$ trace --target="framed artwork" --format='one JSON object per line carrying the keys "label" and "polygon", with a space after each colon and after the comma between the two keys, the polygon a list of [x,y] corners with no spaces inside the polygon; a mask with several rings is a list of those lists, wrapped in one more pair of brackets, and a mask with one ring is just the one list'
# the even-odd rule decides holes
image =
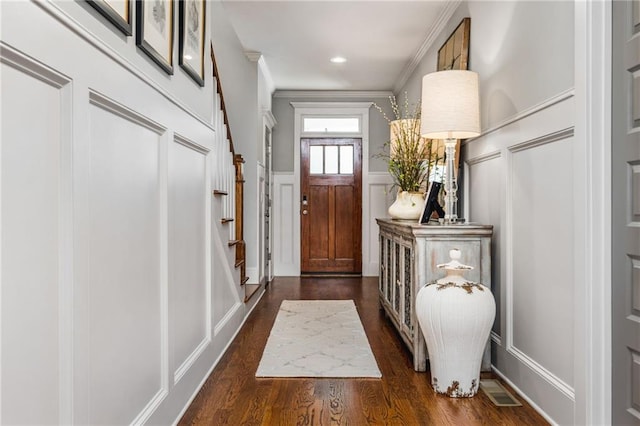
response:
{"label": "framed artwork", "polygon": [[173,0],[136,0],[136,45],[144,52],[169,75],[173,75],[173,18],[174,14],[173,5]]}
{"label": "framed artwork", "polygon": [[470,18],[464,18],[438,51],[438,62],[437,71],[450,70],[468,70],[470,31]]}
{"label": "framed artwork", "polygon": [[200,86],[204,86],[204,61],[206,4],[205,0],[180,0],[179,5],[179,63],[189,76],[197,82]]}
{"label": "framed artwork", "polygon": [[128,0],[87,0],[87,3],[95,9],[118,29],[128,36],[132,36],[131,9],[131,2]]}

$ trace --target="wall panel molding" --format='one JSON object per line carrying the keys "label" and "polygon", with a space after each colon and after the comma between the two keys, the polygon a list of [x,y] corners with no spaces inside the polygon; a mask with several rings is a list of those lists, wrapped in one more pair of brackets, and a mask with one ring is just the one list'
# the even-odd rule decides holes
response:
{"label": "wall panel molding", "polygon": [[375,219],[379,217],[388,217],[387,209],[395,198],[391,188],[393,184],[393,180],[391,176],[388,172],[369,172],[367,182],[367,186],[362,188],[367,195],[366,199],[367,203],[363,220],[363,239],[362,243],[363,253],[363,276],[379,276],[378,226]]}
{"label": "wall panel molding", "polygon": [[0,40],[0,62],[4,63],[52,86],[57,88],[61,88],[72,81],[71,78],[45,65],[38,62],[4,42]]}
{"label": "wall panel molding", "polygon": [[195,349],[184,361],[175,371],[173,375],[173,385],[176,385],[182,378],[186,373],[194,364],[211,343],[211,337],[210,335],[203,339],[200,343]]}
{"label": "wall panel molding", "polygon": [[132,122],[148,129],[161,136],[167,129],[167,128],[118,102],[94,90],[90,89],[89,92],[89,100],[90,104],[94,105]]}
{"label": "wall panel molding", "polygon": [[155,80],[126,59],[103,41],[93,34],[84,26],[73,18],[54,3],[50,1],[33,2],[43,10],[74,33],[83,39],[96,49],[103,53],[135,76],[142,82],[150,87],[187,114],[201,124],[212,130],[215,130],[212,125],[201,117],[194,111],[186,105],[177,99],[165,89],[154,81]]}
{"label": "wall panel molding", "polygon": [[569,127],[564,129],[545,135],[520,143],[513,145],[509,147],[509,151],[513,153],[519,152],[534,148],[550,143],[565,139],[574,135],[574,127]]}
{"label": "wall panel molding", "polygon": [[[506,207],[505,259],[506,279],[504,283],[504,303],[506,308],[504,350],[537,375],[543,379],[571,401],[575,401],[575,391],[571,386],[523,351],[515,346],[514,339],[514,313],[517,309],[514,298],[515,286],[515,259],[514,238],[517,237],[514,229],[516,201],[514,189],[516,180],[522,186],[522,181],[530,178],[526,176],[516,176],[521,172],[514,167],[515,156],[557,142],[563,141],[574,136],[574,127],[568,127],[553,132],[535,137],[529,140],[511,145],[507,148],[506,163]],[[573,175],[569,175],[566,187],[572,187]],[[569,283],[571,290],[573,292],[573,284]],[[571,164],[566,165],[571,171]],[[559,169],[555,173],[562,173]],[[543,227],[542,232],[547,230]]]}
{"label": "wall panel molding", "polygon": [[572,98],[575,96],[575,92],[574,88],[570,88],[555,95],[502,121],[491,127],[482,131],[480,136],[466,140],[461,144],[464,145],[471,143],[475,140],[486,136],[517,122],[539,113],[545,110],[555,106]]}
{"label": "wall panel molding", "polygon": [[294,217],[297,213],[297,207],[294,201],[294,174],[291,172],[273,172],[273,187],[274,191],[273,198],[274,202],[273,207],[273,263],[275,276],[295,276],[299,275],[299,252],[296,259],[295,245],[293,240],[298,233],[294,232]]}
{"label": "wall panel molding", "polygon": [[512,355],[529,368],[535,372],[535,373],[543,378],[567,397],[573,401],[575,400],[575,392],[573,387],[572,387],[528,356],[509,342],[507,342],[506,351]]}
{"label": "wall panel molding", "polygon": [[[0,214],[0,223],[9,220],[14,231],[27,226],[31,234],[19,236],[17,247],[11,231],[5,228],[2,232],[4,253],[0,253],[0,267],[6,280],[0,286],[0,299],[6,305],[25,305],[24,296],[31,296],[28,305],[16,312],[11,308],[3,310],[0,305],[0,322],[5,321],[0,334],[4,343],[11,342],[16,333],[25,333],[31,337],[23,344],[2,347],[0,374],[4,386],[17,385],[13,392],[0,393],[0,422],[7,423],[21,421],[70,423],[73,416],[73,379],[74,375],[73,350],[73,298],[74,292],[73,253],[73,175],[71,169],[72,157],[73,83],[70,77],[0,41],[0,64],[8,67],[3,74],[3,110],[15,112],[32,105],[16,117],[3,112],[3,135],[6,139],[0,141],[1,157],[13,164],[4,164],[0,203],[6,203]],[[21,374],[24,367],[30,376],[37,377],[41,397],[48,401],[39,400],[41,411],[24,414],[33,406],[29,389],[19,389],[22,385],[31,386],[26,376],[14,382],[15,374]],[[29,398],[27,405],[22,405],[19,396],[8,404],[4,401],[12,395],[23,395]],[[36,264],[35,270],[14,275],[19,267],[31,269]],[[15,109],[11,107],[16,97],[25,97]],[[21,195],[16,197],[16,187],[10,184],[19,182]],[[22,249],[25,245],[32,247],[27,255]],[[33,211],[42,216],[32,221]],[[30,112],[38,117],[36,127]],[[22,167],[13,167],[23,161],[28,162]],[[21,90],[17,96],[10,89]],[[33,350],[33,344],[37,344],[39,352]],[[16,217],[16,208],[21,209]],[[18,293],[12,290],[21,287]],[[28,257],[28,264],[22,263]],[[28,142],[18,138],[28,138]],[[39,283],[46,287],[38,288]]]}
{"label": "wall panel molding", "polygon": [[151,416],[158,408],[168,395],[167,389],[163,388],[157,392],[144,408],[136,417],[131,423],[133,425],[141,425],[146,423]]}

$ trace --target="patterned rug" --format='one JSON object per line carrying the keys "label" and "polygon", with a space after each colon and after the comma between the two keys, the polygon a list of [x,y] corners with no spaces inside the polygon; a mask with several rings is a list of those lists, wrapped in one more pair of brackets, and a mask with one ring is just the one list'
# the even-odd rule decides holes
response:
{"label": "patterned rug", "polygon": [[296,301],[284,300],[281,305],[256,373],[256,377],[343,377],[354,378],[359,377],[380,378],[381,374],[370,347],[353,300],[326,300]]}

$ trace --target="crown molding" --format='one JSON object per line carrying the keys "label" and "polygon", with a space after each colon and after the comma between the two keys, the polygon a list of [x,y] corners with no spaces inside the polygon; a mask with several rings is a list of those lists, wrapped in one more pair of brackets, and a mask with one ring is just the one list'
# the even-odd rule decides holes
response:
{"label": "crown molding", "polygon": [[437,19],[431,30],[418,49],[411,60],[407,63],[394,87],[393,90],[396,94],[400,91],[423,58],[447,24],[462,1],[460,0],[452,0],[446,4],[444,9]]}
{"label": "crown molding", "polygon": [[259,68],[264,76],[266,85],[269,92],[272,96],[276,89],[274,80],[271,73],[264,56],[261,52],[253,51],[245,51],[245,56],[252,62],[257,63]]}
{"label": "crown molding", "polygon": [[261,52],[253,51],[245,51],[245,56],[252,62],[258,62],[262,56],[263,56]]}
{"label": "crown molding", "polygon": [[373,98],[387,98],[393,95],[393,92],[389,91],[335,91],[328,90],[324,91],[320,90],[313,90],[309,91],[301,90],[279,90],[274,93],[274,98],[306,99],[346,99],[344,98],[369,100]]}

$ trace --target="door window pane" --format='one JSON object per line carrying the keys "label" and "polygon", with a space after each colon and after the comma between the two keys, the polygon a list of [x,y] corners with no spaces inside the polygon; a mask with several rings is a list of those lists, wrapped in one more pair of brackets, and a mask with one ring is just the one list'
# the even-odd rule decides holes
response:
{"label": "door window pane", "polygon": [[319,133],[360,133],[360,117],[303,117],[303,132]]}
{"label": "door window pane", "polygon": [[340,174],[353,174],[353,145],[346,145],[344,146],[340,146]]}
{"label": "door window pane", "polygon": [[310,146],[310,174],[323,174],[323,146]]}
{"label": "door window pane", "polygon": [[338,146],[325,146],[325,174],[338,174]]}

